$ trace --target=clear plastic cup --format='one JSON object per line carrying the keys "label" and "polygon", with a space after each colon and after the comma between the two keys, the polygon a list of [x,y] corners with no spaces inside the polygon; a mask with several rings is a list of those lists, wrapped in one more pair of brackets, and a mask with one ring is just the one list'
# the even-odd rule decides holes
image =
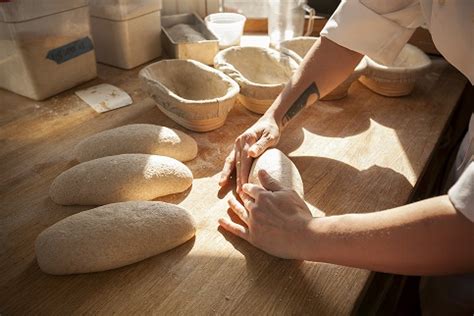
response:
{"label": "clear plastic cup", "polygon": [[219,47],[224,48],[237,45],[240,45],[240,40],[242,36],[246,17],[242,15],[235,13],[217,13],[207,16],[205,19],[206,26],[214,33],[219,40]]}

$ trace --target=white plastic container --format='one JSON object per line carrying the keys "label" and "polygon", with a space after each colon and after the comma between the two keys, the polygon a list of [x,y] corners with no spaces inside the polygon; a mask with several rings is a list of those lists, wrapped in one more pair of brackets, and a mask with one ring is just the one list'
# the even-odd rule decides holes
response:
{"label": "white plastic container", "polygon": [[90,7],[91,23],[92,33],[96,49],[97,61],[124,69],[130,69],[154,59],[160,56],[162,51],[160,38],[161,30],[161,0],[90,0]]}
{"label": "white plastic container", "polygon": [[42,100],[96,77],[96,61],[90,32],[87,0],[55,1],[18,0],[0,4],[0,87],[35,100]]}
{"label": "white plastic container", "polygon": [[246,18],[242,15],[234,13],[217,13],[207,16],[205,19],[206,26],[216,35],[219,40],[219,48],[226,48],[231,46],[240,45],[240,41],[242,36]]}

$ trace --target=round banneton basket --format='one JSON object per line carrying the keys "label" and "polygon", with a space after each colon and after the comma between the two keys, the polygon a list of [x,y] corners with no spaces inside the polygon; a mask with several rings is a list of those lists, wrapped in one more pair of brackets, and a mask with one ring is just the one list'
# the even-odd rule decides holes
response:
{"label": "round banneton basket", "polygon": [[[302,36],[303,37],[298,37],[288,40],[280,42],[280,51],[287,54],[291,52],[297,54],[298,58],[298,62],[301,63],[303,59],[317,40],[318,40],[318,37],[314,37]],[[365,56],[361,61],[356,67],[351,75],[342,83],[332,91],[320,100],[336,100],[344,98],[348,95],[348,91],[353,82],[355,82],[360,76],[364,74],[367,68],[367,63]]]}
{"label": "round banneton basket", "polygon": [[240,87],[239,101],[249,110],[262,115],[270,106],[283,89],[285,85],[289,80],[298,67],[298,62],[293,58],[288,55],[273,49],[257,47],[232,47],[224,50],[217,54],[214,60],[215,68],[220,70],[236,81]]}
{"label": "round banneton basket", "polygon": [[429,70],[432,63],[429,57],[423,51],[412,45],[406,44],[394,62],[390,65],[383,65],[367,57],[367,70],[365,74],[359,78],[360,82],[373,91],[384,96],[395,97],[407,95],[413,91],[416,81],[424,75]]}
{"label": "round banneton basket", "polygon": [[239,90],[239,85],[225,74],[199,62],[191,60],[163,60],[147,66],[140,71],[139,76],[146,84],[146,88],[160,110],[172,120],[188,129],[199,132],[204,132],[216,129],[223,125],[236,100]]}

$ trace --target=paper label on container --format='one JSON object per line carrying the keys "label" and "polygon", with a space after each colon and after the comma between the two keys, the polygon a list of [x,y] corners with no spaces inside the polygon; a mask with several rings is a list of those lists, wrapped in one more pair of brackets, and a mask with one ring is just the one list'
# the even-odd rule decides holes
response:
{"label": "paper label on container", "polygon": [[95,111],[100,113],[105,112],[119,108],[133,103],[132,99],[126,92],[119,88],[109,84],[101,84],[82,90],[77,91],[74,93],[95,110]]}
{"label": "paper label on container", "polygon": [[54,61],[58,64],[61,64],[69,60],[77,57],[90,51],[94,49],[93,43],[89,37],[84,37],[84,38],[77,40],[57,48],[50,50],[47,54],[46,58]]}

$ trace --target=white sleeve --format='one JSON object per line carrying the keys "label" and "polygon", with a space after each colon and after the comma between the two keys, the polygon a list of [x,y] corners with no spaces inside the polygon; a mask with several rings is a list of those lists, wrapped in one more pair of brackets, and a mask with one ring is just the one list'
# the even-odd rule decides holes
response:
{"label": "white sleeve", "polygon": [[469,166],[466,168],[461,176],[458,180],[448,192],[449,199],[457,210],[467,217],[471,222],[474,222],[474,162],[470,162]]}
{"label": "white sleeve", "polygon": [[321,35],[344,47],[368,56],[373,59],[384,64],[389,64],[393,62],[403,47],[407,42],[417,27],[424,23],[424,19],[421,8],[417,0],[393,0],[389,1],[371,0],[343,0],[329,20],[321,32]]}

